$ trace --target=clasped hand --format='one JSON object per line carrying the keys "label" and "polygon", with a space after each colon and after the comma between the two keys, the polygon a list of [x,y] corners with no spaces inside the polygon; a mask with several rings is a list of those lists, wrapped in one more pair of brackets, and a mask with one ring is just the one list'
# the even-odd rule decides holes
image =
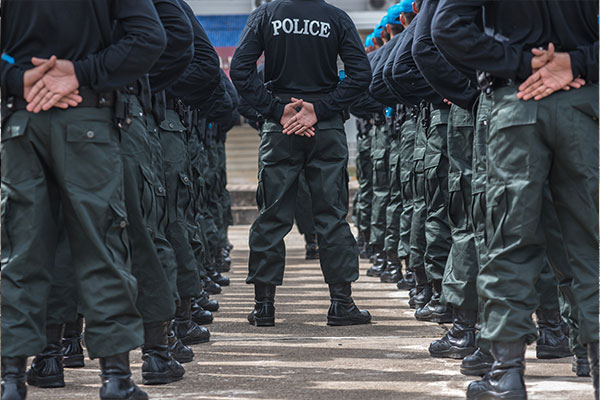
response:
{"label": "clasped hand", "polygon": [[314,109],[314,105],[301,99],[291,98],[291,102],[286,105],[282,116],[280,122],[283,127],[283,133],[289,135],[295,134],[301,136],[311,137],[315,136],[315,125],[317,122],[317,118]]}
{"label": "clasped hand", "polygon": [[562,52],[556,52],[553,43],[549,43],[547,50],[539,49],[532,49],[532,75],[519,86],[517,97],[526,101],[532,98],[537,101],[542,99],[559,90],[569,90],[572,88],[579,88],[587,83],[580,77],[574,77],[572,71],[570,54]]}
{"label": "clasped hand", "polygon": [[70,60],[60,59],[53,55],[48,59],[33,57],[31,61],[35,68],[25,71],[23,79],[24,87],[23,96],[27,103],[27,110],[34,113],[38,113],[43,110],[46,111],[54,107],[65,109],[69,107],[75,107],[83,101],[82,97],[78,94],[79,83],[75,73],[73,64]]}

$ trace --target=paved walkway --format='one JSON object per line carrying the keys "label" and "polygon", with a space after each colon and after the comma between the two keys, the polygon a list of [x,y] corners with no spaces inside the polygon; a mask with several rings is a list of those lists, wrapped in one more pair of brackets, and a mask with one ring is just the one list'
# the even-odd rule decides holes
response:
{"label": "paved walkway", "polygon": [[[215,321],[209,328],[213,336],[210,343],[193,347],[196,354],[195,362],[184,364],[187,372],[183,381],[164,386],[143,387],[153,399],[340,399],[348,400],[385,399],[464,399],[464,391],[471,379],[459,374],[459,361],[429,358],[427,347],[431,341],[442,336],[448,327],[417,322],[407,304],[407,292],[395,290],[394,285],[381,283],[364,275],[367,265],[362,265],[361,278],[354,286],[354,297],[358,305],[371,311],[374,322],[370,325],[347,327],[328,327],[325,323],[329,300],[327,288],[322,279],[318,263],[303,260],[303,240],[294,230],[288,237],[288,265],[284,286],[279,289],[276,300],[277,314],[276,326],[272,328],[256,328],[245,322],[252,305],[252,287],[244,283],[248,251],[247,242],[248,226],[233,226],[229,234],[235,247],[233,254],[232,285],[224,290],[224,295],[214,296],[221,302],[221,310],[215,314]],[[571,372],[569,358],[542,362],[535,359],[535,347],[531,346],[527,354],[527,382],[530,399],[592,399],[591,378],[578,378]],[[63,389],[29,389],[30,399],[96,399],[100,384],[98,362],[86,360],[86,368],[77,370],[66,370],[67,387]],[[141,383],[141,356],[139,350],[132,353],[134,380]]]}

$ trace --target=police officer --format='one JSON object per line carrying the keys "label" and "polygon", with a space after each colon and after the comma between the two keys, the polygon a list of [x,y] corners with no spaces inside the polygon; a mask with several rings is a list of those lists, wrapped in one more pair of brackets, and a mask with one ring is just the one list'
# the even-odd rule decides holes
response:
{"label": "police officer", "polygon": [[[164,31],[151,2],[122,3],[118,6],[85,2],[68,3],[59,9],[50,4],[11,2],[3,3],[2,52],[12,57],[2,62],[2,104],[10,107],[2,115],[9,115],[2,129],[2,238],[3,242],[2,279],[3,310],[2,329],[2,398],[25,398],[24,374],[27,356],[38,353],[45,346],[45,296],[48,292],[52,272],[47,260],[53,260],[56,247],[57,206],[62,204],[66,230],[69,236],[78,287],[87,321],[86,341],[91,357],[100,357],[102,376],[101,398],[125,398],[146,399],[147,395],[132,382],[129,367],[129,350],[143,344],[142,321],[135,307],[135,282],[127,263],[128,245],[124,231],[127,221],[122,189],[122,164],[118,134],[113,124],[114,90],[134,81],[147,71],[163,50],[165,43]],[[110,41],[114,18],[122,24],[124,35],[117,42]],[[47,58],[56,55],[48,61],[37,60],[38,68],[31,68],[31,57]],[[19,22],[36,15],[36,25],[24,25]],[[74,33],[81,37],[78,46],[70,46]],[[64,110],[50,108],[55,105],[63,109],[65,104],[77,107]],[[48,140],[52,131],[52,147]]]}
{"label": "police officer", "polygon": [[[481,337],[490,342],[494,362],[491,372],[482,380],[471,384],[467,392],[468,399],[499,395],[526,398],[523,376],[526,344],[536,339],[536,331],[530,317],[537,304],[534,287],[535,279],[543,265],[545,238],[540,226],[544,185],[548,180],[577,288],[574,294],[581,318],[579,342],[587,345],[597,398],[598,376],[598,270],[597,262],[598,227],[594,222],[598,213],[598,137],[590,132],[597,132],[598,74],[597,42],[598,38],[598,5],[594,2],[516,2],[501,5],[493,2],[442,1],[433,22],[432,32],[437,45],[454,64],[486,72],[481,78],[491,81],[486,89],[493,100],[489,122],[490,127],[487,139],[488,172],[486,194],[489,207],[486,222],[488,236],[489,256],[478,277],[478,290],[484,301]],[[475,21],[484,6],[486,28],[498,34],[488,37]],[[527,23],[515,24],[515,16],[523,21],[538,20],[534,31]],[[518,291],[506,289],[505,282],[521,287]],[[569,22],[564,24],[550,23],[557,20]],[[566,86],[573,87],[568,91],[558,91]],[[541,46],[548,46],[546,51],[536,49]],[[583,87],[578,78],[587,80]],[[549,120],[554,128],[546,129]],[[561,43],[557,49],[550,43]],[[575,198],[570,194],[581,193]]]}
{"label": "police officer", "polygon": [[[248,282],[255,285],[255,310],[249,316],[249,322],[258,325],[274,325],[274,287],[282,283],[285,256],[283,239],[293,223],[293,205],[296,196],[298,176],[304,168],[312,197],[312,205],[319,241],[321,267],[329,287],[332,302],[328,315],[328,325],[345,325],[371,322],[369,312],[358,310],[351,297],[351,283],[358,278],[358,254],[355,240],[345,219],[348,210],[347,165],[348,156],[341,113],[367,88],[370,80],[370,66],[353,22],[344,12],[320,0],[284,0],[260,6],[249,18],[232,61],[230,74],[239,93],[258,111],[268,119],[263,128],[259,158],[259,186],[257,194],[261,211],[250,232],[250,253]],[[264,50],[265,56],[265,80],[272,83],[273,95],[268,93],[257,76],[256,61]],[[339,54],[345,65],[346,78],[339,84],[336,60]],[[285,104],[275,99],[274,95],[291,103]]]}

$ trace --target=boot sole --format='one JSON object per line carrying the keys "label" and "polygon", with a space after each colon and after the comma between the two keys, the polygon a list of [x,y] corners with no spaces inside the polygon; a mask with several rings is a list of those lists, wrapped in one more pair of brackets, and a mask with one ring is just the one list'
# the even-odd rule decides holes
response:
{"label": "boot sole", "polygon": [[431,317],[430,321],[433,322],[440,324],[453,322],[452,319],[452,315],[450,314],[437,314],[433,313]]}
{"label": "boot sole", "polygon": [[172,376],[169,372],[159,373],[142,373],[142,379],[143,377],[142,383],[145,385],[159,385],[166,384],[182,380],[184,375],[178,376]]}
{"label": "boot sole", "polygon": [[520,390],[516,392],[509,392],[493,393],[487,392],[472,396],[467,395],[467,400],[527,400],[527,395],[525,390]]}
{"label": "boot sole", "polygon": [[177,357],[174,355],[173,354],[173,358],[181,364],[183,364],[191,362],[194,360],[194,356],[190,357],[185,357],[187,358],[181,357]]}
{"label": "boot sole", "polygon": [[571,357],[574,355],[569,351],[565,350],[561,351],[557,351],[557,349],[549,346],[541,345],[536,347],[536,357],[539,359],[555,359],[562,358]]}
{"label": "boot sole", "polygon": [[208,338],[199,339],[181,338],[179,338],[182,343],[187,346],[199,344],[206,343],[210,341],[210,337],[206,337]]}
{"label": "boot sole", "polygon": [[429,350],[430,355],[433,357],[440,358],[463,359],[468,356],[472,354],[477,350],[475,347],[471,347],[463,348],[455,346],[451,346],[448,350],[440,352],[433,352]]}
{"label": "boot sole", "polygon": [[253,321],[249,321],[249,324],[253,325],[257,327],[271,327],[275,326],[275,319],[273,318],[257,318],[255,317]]}
{"label": "boot sole", "polygon": [[365,321],[349,320],[344,318],[334,317],[329,317],[328,315],[327,321],[327,325],[332,326],[347,326],[356,325],[369,324],[371,321],[371,319]]}
{"label": "boot sole", "polygon": [[84,356],[82,355],[76,355],[74,356],[70,356],[67,358],[63,358],[63,367],[68,368],[81,368],[85,366],[84,360]]}
{"label": "boot sole", "polygon": [[491,364],[489,368],[480,367],[482,368],[472,368],[470,369],[461,367],[460,370],[461,374],[467,376],[478,376],[482,377],[486,375],[491,369]]}
{"label": "boot sole", "polygon": [[41,388],[58,388],[65,387],[64,374],[50,376],[44,377],[38,377],[32,378],[31,375],[27,374],[27,381],[28,385],[29,385]]}

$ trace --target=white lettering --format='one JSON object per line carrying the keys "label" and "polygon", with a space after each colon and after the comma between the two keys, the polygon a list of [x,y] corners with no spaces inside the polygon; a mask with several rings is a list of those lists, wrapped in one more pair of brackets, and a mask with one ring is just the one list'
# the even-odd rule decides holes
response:
{"label": "white lettering", "polygon": [[294,19],[294,34],[301,34],[305,33],[303,31],[298,29],[298,27],[299,19]]}
{"label": "white lettering", "polygon": [[283,23],[282,28],[284,32],[288,34],[292,33],[293,27],[293,23],[291,19],[287,18],[283,20]]}
{"label": "white lettering", "polygon": [[281,28],[282,24],[283,23],[279,20],[274,20],[276,21],[272,21],[274,33],[273,35],[275,36],[279,35],[279,29]]}
{"label": "white lettering", "polygon": [[330,35],[330,25],[329,23],[321,22],[321,30],[319,36],[321,37],[328,38]]}
{"label": "white lettering", "polygon": [[[319,31],[318,29],[319,25],[319,21],[312,21],[311,20],[309,30],[310,28],[310,34],[314,36],[315,36],[319,35]],[[316,32],[315,30],[314,32],[313,28],[316,24],[317,28]]]}
{"label": "white lettering", "polygon": [[308,24],[311,21],[307,20],[304,20],[304,25],[303,34],[305,35],[309,35]]}

